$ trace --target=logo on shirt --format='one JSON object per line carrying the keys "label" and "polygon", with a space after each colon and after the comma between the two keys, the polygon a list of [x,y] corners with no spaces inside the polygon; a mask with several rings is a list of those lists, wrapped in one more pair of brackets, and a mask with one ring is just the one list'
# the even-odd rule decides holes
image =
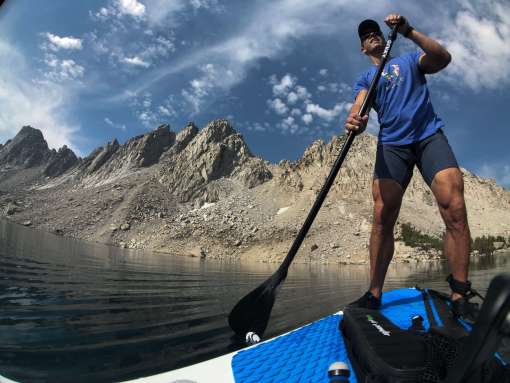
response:
{"label": "logo on shirt", "polygon": [[386,90],[392,89],[393,88],[399,85],[403,80],[403,79],[400,75],[400,68],[398,64],[392,64],[390,67],[390,72],[385,72],[387,71],[383,69],[382,76],[386,81],[385,86]]}

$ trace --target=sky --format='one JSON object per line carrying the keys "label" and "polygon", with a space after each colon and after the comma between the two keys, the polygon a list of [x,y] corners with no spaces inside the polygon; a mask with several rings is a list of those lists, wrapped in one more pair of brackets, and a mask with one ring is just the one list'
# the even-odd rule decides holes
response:
{"label": "sky", "polygon": [[[427,77],[435,110],[445,123],[445,132],[461,166],[480,176],[494,178],[501,185],[510,188],[510,128],[506,118],[510,97],[510,5],[507,0],[457,0],[453,1],[359,0],[123,0],[53,1],[7,0],[0,10],[0,143],[12,138],[23,125],[30,125],[42,131],[51,148],[68,146],[81,156],[116,138],[122,143],[131,137],[148,132],[166,122],[177,133],[191,120],[200,128],[213,119],[226,118],[243,137],[253,153],[275,163],[283,159],[296,160],[311,143],[318,139],[328,142],[332,136],[343,133],[343,124],[353,100],[352,87],[360,73],[371,65],[361,51],[356,27],[362,19],[371,18],[381,22],[388,13],[401,13],[418,30],[440,41],[452,54],[452,63],[442,72]],[[420,49],[411,42],[400,36],[393,47],[393,55]],[[372,111],[368,134],[377,134],[377,115]]]}

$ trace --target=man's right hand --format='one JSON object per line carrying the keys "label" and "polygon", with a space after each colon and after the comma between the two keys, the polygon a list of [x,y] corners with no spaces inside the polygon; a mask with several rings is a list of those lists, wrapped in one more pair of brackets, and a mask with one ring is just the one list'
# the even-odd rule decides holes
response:
{"label": "man's right hand", "polygon": [[360,116],[356,113],[351,113],[347,118],[345,122],[345,127],[346,133],[348,133],[352,131],[355,135],[357,135],[363,132],[366,128],[368,120],[368,115],[366,115],[362,117]]}

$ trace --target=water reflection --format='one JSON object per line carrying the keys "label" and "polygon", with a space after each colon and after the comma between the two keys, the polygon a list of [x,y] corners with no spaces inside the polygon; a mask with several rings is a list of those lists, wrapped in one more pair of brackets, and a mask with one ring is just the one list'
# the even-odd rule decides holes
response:
{"label": "water reflection", "polygon": [[[231,308],[241,297],[259,284],[276,269],[277,265],[260,263],[250,264],[222,263],[121,249],[71,240],[0,222],[0,374],[22,381],[108,382],[134,378],[170,370],[226,353],[240,347],[232,338],[226,319]],[[367,266],[344,266],[294,265],[278,297],[266,335],[273,336],[338,310],[365,290],[368,280]],[[445,277],[448,273],[444,263],[422,264],[391,265],[385,288],[420,285],[446,290]],[[509,256],[474,259],[471,277],[473,283],[483,291],[494,274],[508,269]]]}

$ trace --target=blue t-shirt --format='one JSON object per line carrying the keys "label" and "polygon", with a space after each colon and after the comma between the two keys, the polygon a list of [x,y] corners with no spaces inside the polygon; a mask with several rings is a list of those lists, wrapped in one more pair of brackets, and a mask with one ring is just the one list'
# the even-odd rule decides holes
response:
{"label": "blue t-shirt", "polygon": [[[379,143],[394,145],[407,145],[424,139],[431,135],[444,126],[443,122],[436,114],[432,106],[425,76],[417,64],[422,52],[413,52],[389,59],[385,66],[377,86],[376,97],[373,106],[377,113],[380,126]],[[354,87],[355,98],[361,89],[369,89],[371,81],[378,68],[374,65],[360,76]]]}

